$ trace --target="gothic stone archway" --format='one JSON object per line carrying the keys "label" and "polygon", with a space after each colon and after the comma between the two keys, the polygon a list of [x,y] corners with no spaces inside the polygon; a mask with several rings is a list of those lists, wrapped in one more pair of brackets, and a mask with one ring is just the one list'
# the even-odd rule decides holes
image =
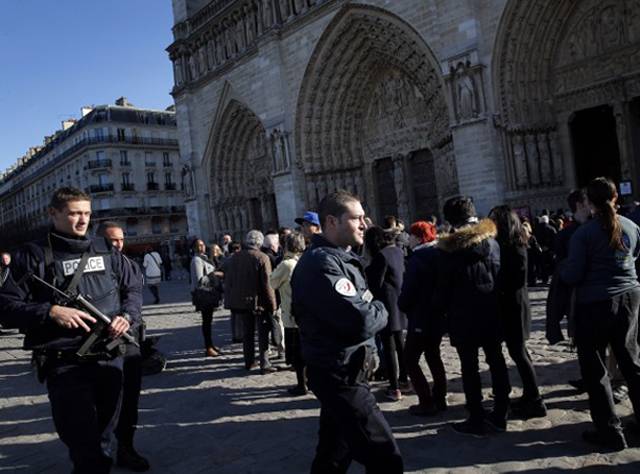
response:
{"label": "gothic stone archway", "polygon": [[210,178],[211,200],[214,234],[218,236],[226,232],[237,238],[241,238],[246,231],[253,228],[262,230],[277,226],[277,218],[271,174],[271,160],[264,127],[256,115],[248,108],[237,100],[231,100],[227,105],[218,122],[213,138],[213,148],[210,167],[211,174]]}
{"label": "gothic stone archway", "polygon": [[622,179],[634,179],[637,156],[633,159],[631,105],[632,99],[640,95],[640,0],[560,0],[551,2],[544,0],[519,1],[510,0],[505,9],[496,40],[494,67],[494,82],[499,103],[500,121],[504,134],[507,184],[513,201],[532,198],[545,207],[553,201],[562,204],[567,189],[576,185],[576,166],[582,166],[568,128],[577,111],[606,105],[614,109],[620,157],[620,175]]}
{"label": "gothic stone archway", "polygon": [[379,8],[347,5],[334,18],[321,37],[307,67],[298,101],[296,130],[297,158],[304,175],[307,206],[313,209],[326,193],[338,188],[350,189],[362,196],[374,216],[393,211],[407,220],[417,215],[415,203],[415,187],[409,175],[413,156],[422,151],[422,156],[413,161],[431,169],[423,174],[435,177],[426,190],[422,187],[420,197],[430,199],[431,213],[440,209],[439,198],[456,193],[458,188],[448,116],[448,110],[437,60],[418,33],[399,17]]}

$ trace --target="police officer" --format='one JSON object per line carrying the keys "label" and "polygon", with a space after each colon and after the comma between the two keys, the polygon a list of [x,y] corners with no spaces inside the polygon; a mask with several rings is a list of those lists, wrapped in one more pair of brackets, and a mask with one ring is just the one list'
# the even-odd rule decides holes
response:
{"label": "police officer", "polygon": [[[140,348],[128,343],[125,351],[123,366],[123,383],[122,402],[119,419],[115,430],[115,434],[118,442],[117,457],[118,466],[124,467],[136,472],[144,472],[150,469],[149,461],[135,450],[133,441],[136,425],[138,421],[138,409],[142,380],[142,360]],[[122,252],[124,247],[124,233],[122,228],[116,221],[103,221],[95,234],[106,238],[117,251]],[[131,267],[131,272],[142,292],[143,279],[141,270],[137,263],[123,255],[125,263]],[[131,328],[130,332],[142,343],[144,323]]]}
{"label": "police officer", "polygon": [[[118,414],[122,384],[122,350],[110,350],[106,348],[108,341],[117,340],[129,329],[130,324],[140,320],[142,298],[140,288],[121,254],[103,239],[91,239],[86,237],[91,213],[90,196],[75,188],[66,187],[55,190],[48,211],[53,225],[42,240],[27,244],[17,252],[12,263],[11,275],[0,291],[1,322],[8,327],[19,327],[25,333],[24,348],[33,350],[40,380],[46,381],[54,424],[61,440],[67,445],[75,473],[108,473],[111,467],[110,444],[114,425]],[[84,356],[76,355],[97,319],[83,310],[66,305],[64,299],[59,299],[54,291],[30,276],[34,275],[61,289],[82,294],[112,320],[106,331],[108,337],[103,338]]]}
{"label": "police officer", "polygon": [[367,473],[395,474],[403,472],[403,462],[399,449],[389,426],[378,407],[367,381],[375,348],[374,335],[386,326],[388,316],[382,302],[374,301],[365,281],[363,269],[358,256],[350,251],[350,247],[362,245],[365,228],[365,215],[359,199],[345,191],[337,191],[325,197],[320,204],[319,211],[323,234],[313,235],[310,248],[301,257],[292,277],[292,306],[300,331],[303,358],[307,365],[308,385],[321,403],[319,441],[311,470],[313,474],[345,473],[353,459],[365,466]]}

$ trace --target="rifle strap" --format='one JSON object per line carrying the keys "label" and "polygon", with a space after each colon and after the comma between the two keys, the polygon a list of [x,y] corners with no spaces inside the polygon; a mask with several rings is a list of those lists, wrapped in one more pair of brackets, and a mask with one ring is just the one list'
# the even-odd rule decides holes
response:
{"label": "rifle strap", "polygon": [[87,262],[89,258],[89,252],[87,251],[82,254],[80,261],[72,278],[72,279],[66,289],[67,294],[76,294],[76,290],[80,282],[81,277],[84,272]]}
{"label": "rifle strap", "polygon": [[47,234],[47,245],[44,246],[44,273],[43,277],[47,282],[49,277],[51,277],[51,283],[53,286],[57,286],[54,265],[54,261],[52,247],[51,238],[51,234]]}

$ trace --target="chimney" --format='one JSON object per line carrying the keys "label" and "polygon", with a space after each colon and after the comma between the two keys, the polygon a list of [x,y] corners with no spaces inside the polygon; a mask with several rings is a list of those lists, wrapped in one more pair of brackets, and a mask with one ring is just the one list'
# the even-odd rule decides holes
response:
{"label": "chimney", "polygon": [[68,129],[73,126],[76,122],[76,120],[74,119],[68,119],[63,121],[62,122],[62,129],[63,131]]}
{"label": "chimney", "polygon": [[93,109],[93,107],[91,106],[85,106],[81,107],[81,117],[83,117],[90,113]]}
{"label": "chimney", "polygon": [[128,101],[126,97],[122,96],[115,100],[115,105],[123,107],[133,107],[133,104],[132,104]]}

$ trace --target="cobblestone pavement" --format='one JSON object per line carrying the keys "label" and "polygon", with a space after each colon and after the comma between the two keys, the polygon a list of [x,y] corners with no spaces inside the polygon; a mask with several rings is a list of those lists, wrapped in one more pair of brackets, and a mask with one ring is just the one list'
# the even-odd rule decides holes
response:
{"label": "cobblestone pavement", "polygon": [[[229,317],[226,311],[217,312],[214,324],[214,342],[224,348],[224,356],[213,359],[204,359],[198,315],[188,301],[187,283],[183,280],[162,283],[161,304],[145,306],[144,314],[151,334],[162,335],[159,347],[168,357],[168,368],[162,373],[144,378],[136,446],[150,459],[154,473],[308,473],[317,438],[318,403],[312,395],[292,399],[284,389],[294,384],[294,373],[283,372],[262,376],[255,370],[247,374],[242,365],[241,345],[230,343]],[[534,472],[582,469],[590,472],[634,472],[640,472],[640,438],[630,438],[632,448],[616,454],[598,454],[580,440],[580,433],[591,426],[586,395],[576,395],[566,381],[579,376],[576,358],[567,345],[548,346],[544,338],[544,292],[539,290],[531,293],[534,312],[533,335],[529,346],[538,371],[549,414],[548,418],[526,421],[509,421],[509,432],[482,439],[469,438],[451,431],[450,422],[462,420],[465,415],[459,368],[454,351],[447,343],[444,351],[450,382],[449,411],[430,419],[412,417],[407,412],[407,407],[417,401],[412,394],[395,404],[382,401],[383,384],[375,383],[373,388],[400,444],[408,472]],[[58,440],[52,423],[45,388],[35,380],[29,364],[29,354],[21,349],[21,336],[11,334],[0,337],[0,470],[15,473],[70,472],[65,446]],[[520,395],[520,381],[511,363],[510,371],[515,397]],[[631,406],[627,400],[618,409],[628,420]],[[487,367],[482,365],[484,387],[489,385]],[[361,473],[364,469],[354,464],[349,472]],[[484,393],[490,404],[489,390]]]}

